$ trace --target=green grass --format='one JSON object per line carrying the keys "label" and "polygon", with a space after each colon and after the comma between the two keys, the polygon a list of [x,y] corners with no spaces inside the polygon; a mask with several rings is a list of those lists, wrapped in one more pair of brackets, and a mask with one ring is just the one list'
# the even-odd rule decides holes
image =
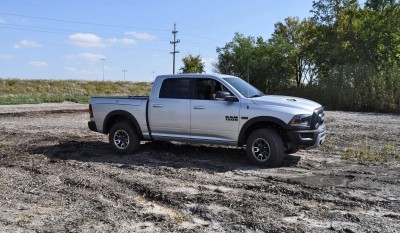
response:
{"label": "green grass", "polygon": [[382,146],[372,146],[368,144],[368,140],[366,137],[364,145],[359,145],[353,146],[349,145],[342,153],[341,158],[343,160],[352,161],[356,161],[361,164],[385,164],[394,160],[400,159],[400,154],[394,142],[392,141],[388,142]]}
{"label": "green grass", "polygon": [[105,81],[107,82],[93,81],[67,80],[32,80],[10,79],[0,79],[0,105],[21,104],[54,103],[69,101],[79,103],[87,103],[91,96],[105,96],[120,95],[124,96],[133,95],[149,95],[151,88],[151,83],[141,82],[117,82]]}
{"label": "green grass", "polygon": [[11,147],[12,143],[9,141],[4,141],[0,142],[0,149],[3,148],[7,148]]}

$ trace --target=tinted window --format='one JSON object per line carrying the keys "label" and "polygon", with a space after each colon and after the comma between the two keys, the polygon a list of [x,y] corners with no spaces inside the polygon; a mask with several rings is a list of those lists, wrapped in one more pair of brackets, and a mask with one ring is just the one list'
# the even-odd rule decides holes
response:
{"label": "tinted window", "polygon": [[162,84],[160,91],[159,98],[184,99],[190,99],[191,95],[190,86],[190,80],[188,79],[174,78],[168,78],[170,79],[165,79]]}
{"label": "tinted window", "polygon": [[218,81],[211,79],[197,79],[196,84],[196,97],[197,99],[208,100],[215,100],[216,98],[216,92],[219,91],[224,91],[229,92],[229,90],[220,83]]}

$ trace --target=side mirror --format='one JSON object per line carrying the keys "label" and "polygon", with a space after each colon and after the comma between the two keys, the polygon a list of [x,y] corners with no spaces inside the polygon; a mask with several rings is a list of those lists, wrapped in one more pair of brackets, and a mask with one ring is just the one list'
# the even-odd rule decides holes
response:
{"label": "side mirror", "polygon": [[229,92],[217,91],[216,94],[216,99],[219,100],[231,101],[232,102],[238,101],[237,97],[233,96],[231,96]]}

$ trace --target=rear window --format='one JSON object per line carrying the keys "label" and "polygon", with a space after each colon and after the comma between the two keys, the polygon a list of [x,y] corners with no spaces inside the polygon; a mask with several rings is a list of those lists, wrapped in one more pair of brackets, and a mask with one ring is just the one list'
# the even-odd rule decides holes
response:
{"label": "rear window", "polygon": [[190,82],[191,84],[190,79],[178,78],[168,78],[170,79],[165,79],[162,84],[160,91],[159,98],[182,99],[191,99]]}

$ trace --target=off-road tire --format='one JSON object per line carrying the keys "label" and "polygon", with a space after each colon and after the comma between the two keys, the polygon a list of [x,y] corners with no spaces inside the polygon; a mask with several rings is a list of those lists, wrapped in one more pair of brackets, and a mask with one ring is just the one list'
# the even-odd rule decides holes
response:
{"label": "off-road tire", "polygon": [[125,122],[120,122],[113,125],[109,133],[109,142],[111,149],[119,154],[129,154],[134,152],[137,151],[140,145],[140,140],[137,134],[129,124]]}
{"label": "off-road tire", "polygon": [[285,150],[283,142],[280,136],[274,131],[270,129],[258,129],[250,134],[247,140],[246,147],[246,151],[248,158],[252,163],[260,166],[269,167],[275,167],[280,166],[284,158],[284,152]]}
{"label": "off-road tire", "polygon": [[285,149],[285,154],[293,154],[298,152],[299,150],[300,149],[291,147],[290,149],[286,150]]}

